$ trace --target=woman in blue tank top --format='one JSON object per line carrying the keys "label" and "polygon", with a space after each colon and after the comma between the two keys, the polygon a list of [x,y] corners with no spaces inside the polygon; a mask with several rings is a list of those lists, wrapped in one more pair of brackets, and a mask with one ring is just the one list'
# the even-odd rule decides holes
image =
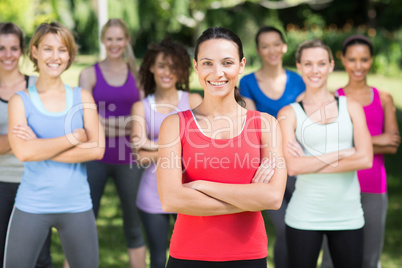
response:
{"label": "woman in blue tank top", "polygon": [[332,54],[328,46],[318,39],[304,42],[298,48],[296,54],[297,67],[306,85],[306,91],[303,100],[285,107],[278,114],[283,136],[284,155],[286,159],[289,175],[297,175],[295,190],[287,208],[285,217],[287,242],[290,268],[315,268],[324,235],[327,237],[331,255],[334,260],[334,266],[338,268],[357,268],[362,266],[364,220],[360,199],[360,191],[356,170],[368,168],[372,165],[373,154],[370,137],[362,107],[356,102],[345,97],[336,98],[327,90],[327,79],[334,66]]}
{"label": "woman in blue tank top", "polygon": [[[274,27],[268,26],[261,28],[257,33],[255,39],[258,55],[261,57],[262,65],[260,69],[243,77],[240,82],[240,93],[245,101],[247,110],[257,110],[261,112],[265,112],[275,117],[280,109],[293,102],[302,98],[305,90],[305,85],[300,75],[292,71],[285,69],[282,64],[282,59],[287,50],[287,45],[284,37],[281,31]],[[295,177],[288,177],[285,194],[281,208],[278,210],[268,210],[267,212],[274,226],[276,239],[274,249],[274,259],[275,267],[280,268],[288,268],[288,261],[285,234],[285,228],[284,217],[286,208],[294,189]]]}
{"label": "woman in blue tank top", "polygon": [[167,238],[170,224],[171,213],[167,213],[162,210],[157,188],[156,171],[156,163],[158,156],[158,144],[159,128],[163,121],[168,115],[193,108],[200,104],[202,100],[201,95],[194,93],[189,95],[189,79],[191,64],[190,58],[184,46],[167,38],[159,43],[154,43],[150,45],[143,59],[139,74],[146,97],[141,101],[136,102],[133,106],[132,110],[133,122],[132,137],[134,144],[134,153],[138,163],[146,167],[142,176],[136,203],[146,232],[151,262],[150,268],[164,268],[166,263]]}
{"label": "woman in blue tank top", "polygon": [[104,151],[104,135],[98,117],[93,99],[89,92],[63,84],[60,76],[73,63],[76,53],[76,46],[72,34],[63,26],[56,22],[41,24],[32,37],[29,49],[30,58],[39,74],[36,84],[14,95],[9,102],[9,136],[11,148],[19,160],[24,162],[24,170],[9,225],[4,261],[5,267],[33,267],[50,228],[55,227],[58,231],[66,258],[72,267],[98,267],[98,245],[96,228],[85,167],[81,162],[102,158]]}

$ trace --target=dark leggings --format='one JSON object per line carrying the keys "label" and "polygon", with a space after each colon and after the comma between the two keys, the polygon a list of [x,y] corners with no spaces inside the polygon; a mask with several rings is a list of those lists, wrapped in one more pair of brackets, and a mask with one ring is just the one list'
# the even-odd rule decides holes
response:
{"label": "dark leggings", "polygon": [[101,199],[107,181],[110,176],[113,179],[119,196],[123,215],[123,225],[127,246],[129,248],[138,248],[144,246],[145,242],[144,241],[141,227],[141,223],[136,203],[138,189],[141,176],[143,170],[136,165],[124,164],[110,164],[97,161],[87,162],[87,168],[88,180],[90,187],[94,213],[96,218],[97,217]]}
{"label": "dark leggings", "polygon": [[285,192],[283,200],[282,205],[279,210],[268,210],[266,211],[270,219],[274,226],[275,232],[275,238],[276,236],[274,247],[274,268],[292,268],[288,264],[288,257],[286,241],[286,226],[284,220],[286,209],[294,190],[295,186],[296,177],[292,177],[288,176],[287,181]]}
{"label": "dark leggings", "polygon": [[[0,182],[0,267],[3,267],[3,263],[5,244],[6,237],[8,225],[10,217],[14,204],[14,202],[19,183],[14,183]],[[51,234],[51,230],[49,230],[49,234],[41,251],[35,267],[38,268],[52,268],[52,262],[50,252]]]}
{"label": "dark leggings", "polygon": [[148,246],[150,251],[150,256],[151,264],[150,268],[164,268],[166,264],[166,253],[167,247],[168,235],[170,224],[170,218],[172,217],[176,220],[176,214],[153,214],[145,212],[146,211],[139,210],[140,215],[146,234],[148,242]]}
{"label": "dark leggings", "polygon": [[334,268],[358,268],[362,267],[363,247],[363,228],[355,230],[325,231],[303,230],[296,229],[286,226],[286,234],[290,268],[315,268],[322,244],[323,236],[326,235],[331,256],[334,262]]}
{"label": "dark leggings", "polygon": [[223,262],[200,261],[191,260],[187,260],[177,259],[170,256],[166,268],[267,268],[266,258],[250,260],[227,261]]}

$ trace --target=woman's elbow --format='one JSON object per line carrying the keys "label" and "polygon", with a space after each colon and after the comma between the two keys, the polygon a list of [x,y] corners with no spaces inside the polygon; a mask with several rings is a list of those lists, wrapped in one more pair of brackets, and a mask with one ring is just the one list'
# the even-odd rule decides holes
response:
{"label": "woman's elbow", "polygon": [[87,160],[89,161],[94,160],[99,160],[103,159],[105,151],[105,148],[103,147],[95,147],[97,148],[92,148],[92,152],[93,153],[89,154],[91,159]]}
{"label": "woman's elbow", "polygon": [[274,193],[276,194],[270,194],[268,198],[266,198],[264,204],[262,204],[262,208],[257,210],[279,210],[282,205],[284,194],[278,193]]}
{"label": "woman's elbow", "polygon": [[97,152],[96,156],[96,160],[100,160],[103,159],[105,151],[105,148],[99,148],[99,150]]}
{"label": "woman's elbow", "polygon": [[13,148],[13,152],[17,159],[22,162],[33,161],[35,161],[36,160],[32,158],[36,155],[33,154],[30,154],[30,151],[28,150],[14,150]]}
{"label": "woman's elbow", "polygon": [[177,212],[178,208],[176,206],[175,208],[174,202],[171,202],[173,201],[168,199],[170,198],[164,198],[160,197],[161,204],[162,208],[163,211],[168,213]]}
{"label": "woman's elbow", "polygon": [[273,196],[272,204],[272,208],[270,209],[275,210],[279,210],[281,208],[283,200],[284,195],[282,194],[277,194]]}
{"label": "woman's elbow", "polygon": [[300,174],[300,170],[293,165],[292,165],[288,163],[287,166],[287,174],[292,177],[295,176],[299,175]]}
{"label": "woman's elbow", "polygon": [[362,165],[361,169],[368,169],[372,168],[373,164],[373,155],[372,153],[370,154],[364,154],[366,155],[362,156],[361,161],[362,161]]}
{"label": "woman's elbow", "polygon": [[287,172],[289,176],[293,177],[297,175],[299,175],[295,170],[288,168]]}

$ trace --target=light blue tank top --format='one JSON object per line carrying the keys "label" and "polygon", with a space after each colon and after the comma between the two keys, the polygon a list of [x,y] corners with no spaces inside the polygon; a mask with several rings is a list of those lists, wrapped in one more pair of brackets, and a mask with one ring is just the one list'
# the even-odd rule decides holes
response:
{"label": "light blue tank top", "polygon": [[[19,210],[30,213],[44,214],[53,213],[73,213],[87,211],[91,209],[92,205],[87,177],[85,164],[79,163],[65,163],[48,160],[43,161],[38,161],[24,162],[24,169],[22,179],[16,196],[15,205]],[[84,127],[81,94],[81,88],[72,89],[65,84],[66,98],[66,108],[63,112],[54,113],[47,111],[41,101],[35,85],[28,88],[29,96],[24,91],[16,92],[23,100],[25,112],[28,124],[34,132],[38,138],[53,138],[63,136],[72,132],[76,129]]]}
{"label": "light blue tank top", "polygon": [[[348,172],[324,174],[303,174],[297,176],[295,190],[286,211],[285,218],[285,223],[289,226],[293,228],[305,230],[350,230],[362,228],[364,224],[363,212],[360,199],[360,189],[356,171]],[[347,107],[346,97],[339,97],[339,108],[338,117],[334,122],[327,124],[318,124],[313,122],[309,119],[299,103],[292,103],[291,106],[295,112],[297,120],[297,125],[295,134],[297,140],[302,146],[306,156],[311,156],[329,153],[353,147],[353,125]]]}

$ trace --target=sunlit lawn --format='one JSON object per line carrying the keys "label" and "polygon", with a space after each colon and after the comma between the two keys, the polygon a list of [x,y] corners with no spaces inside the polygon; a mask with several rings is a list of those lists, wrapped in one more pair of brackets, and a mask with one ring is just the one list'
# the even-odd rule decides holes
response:
{"label": "sunlit lawn", "polygon": [[[98,227],[100,251],[100,267],[128,267],[128,260],[123,233],[121,214],[118,198],[113,184],[109,182],[106,188],[102,201],[100,213],[98,221]],[[402,154],[400,149],[398,154],[393,156],[387,156],[386,161],[388,172],[389,198],[389,204],[385,242],[382,257],[382,268],[397,268],[402,267],[402,234],[401,230],[402,222],[402,187],[400,165],[402,162]],[[382,75],[370,75],[369,80],[369,84],[375,86],[379,89],[387,91],[391,93],[398,109],[399,127],[402,130],[402,75],[390,77]],[[79,72],[85,67],[93,64],[96,58],[92,56],[79,56],[77,62],[67,71],[63,75],[63,81],[68,84],[74,86],[78,85],[78,80]],[[55,231],[53,231],[52,254],[54,262],[54,268],[62,267],[63,256],[59,240]],[[343,72],[337,71],[330,75],[328,86],[331,91],[345,85],[348,76]],[[266,223],[269,240],[269,247],[268,266],[273,267],[272,261],[273,253],[273,246],[275,239],[273,227],[270,221],[266,217]],[[191,83],[191,88],[198,91],[201,89],[196,76],[193,73]],[[26,73],[32,73],[32,69],[26,61],[23,68]],[[245,71],[245,74],[250,72],[254,69],[250,68]]]}

